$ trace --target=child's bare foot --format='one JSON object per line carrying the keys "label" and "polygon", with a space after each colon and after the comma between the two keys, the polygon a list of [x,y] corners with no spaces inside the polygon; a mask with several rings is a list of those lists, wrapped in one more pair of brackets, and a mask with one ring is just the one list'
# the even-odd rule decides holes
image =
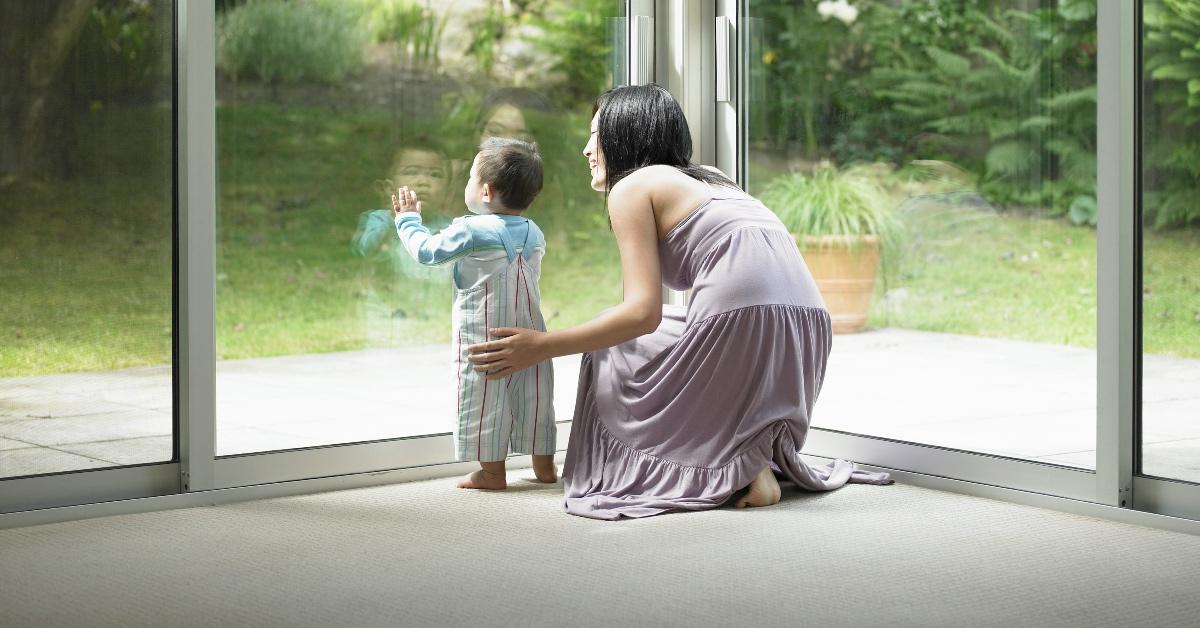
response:
{"label": "child's bare foot", "polygon": [[553,483],[557,482],[557,468],[553,459],[553,455],[532,455],[532,462],[533,470],[537,480],[544,483]]}
{"label": "child's bare foot", "polygon": [[735,507],[742,508],[749,506],[754,507],[760,507],[773,505],[779,502],[781,498],[781,489],[770,468],[766,467],[754,478],[748,486],[748,492],[736,502]]}
{"label": "child's bare foot", "polygon": [[458,482],[457,487],[462,488],[493,490],[501,490],[506,489],[506,475],[503,461],[480,464],[482,468],[466,476]]}

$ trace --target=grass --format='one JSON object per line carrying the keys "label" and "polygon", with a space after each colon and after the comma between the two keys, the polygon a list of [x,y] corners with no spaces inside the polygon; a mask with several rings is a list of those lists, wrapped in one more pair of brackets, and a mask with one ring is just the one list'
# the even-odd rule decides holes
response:
{"label": "grass", "polygon": [[[78,176],[65,183],[0,182],[0,328],[0,377],[74,371],[88,371],[168,363],[171,349],[171,217],[170,163],[162,158],[170,155],[169,110],[143,110],[136,116],[91,112],[81,126],[81,143],[91,148],[87,159],[80,159]],[[139,150],[124,150],[119,143],[98,138],[124,138]]]}
{"label": "grass", "polygon": [[[289,107],[284,113],[272,106],[243,106],[218,112],[221,154],[218,262],[218,354],[224,359],[358,349],[377,342],[372,325],[388,325],[392,345],[449,342],[451,293],[447,286],[418,281],[409,284],[349,253],[349,243],[360,212],[385,206],[386,200],[377,196],[375,182],[385,174],[396,145],[389,139],[392,122],[386,115],[344,112],[332,117],[327,110]],[[569,211],[561,207],[534,206],[528,215],[547,229],[548,249],[542,276],[543,312],[552,326],[580,323],[619,300],[619,268],[614,241],[595,230],[569,234],[549,227],[565,221],[548,213]],[[580,211],[601,212],[599,202],[589,194]],[[386,311],[383,318],[363,311],[376,303]],[[387,320],[386,312],[404,312],[401,319]],[[587,191],[586,180],[568,182]],[[547,189],[545,198],[562,197]]]}
{"label": "grass", "polygon": [[[385,113],[258,105],[218,109],[219,183],[217,317],[218,355],[226,359],[448,342],[450,294],[445,284],[394,281],[349,252],[349,241],[361,212],[384,205],[373,184],[386,173],[395,145],[394,121]],[[155,108],[89,112],[81,161],[86,167],[67,183],[48,185],[0,182],[0,375],[5,377],[166,364],[171,356],[171,276],[168,114]],[[1027,215],[989,211],[962,197],[924,197],[903,207],[910,235],[903,251],[891,251],[869,324],[1091,347],[1095,339],[1095,230]],[[546,228],[549,244],[541,286],[549,326],[562,327],[586,320],[620,300],[620,273],[616,250],[598,199],[586,192],[586,170],[573,167],[586,130],[586,113],[562,121],[565,131],[546,147],[548,165],[563,164],[530,215]],[[1148,352],[1200,358],[1200,237],[1192,231],[1146,234],[1145,346]]]}
{"label": "grass", "polygon": [[[218,109],[217,351],[220,359],[352,350],[370,347],[449,342],[451,291],[441,281],[404,283],[351,253],[349,243],[361,212],[386,206],[375,190],[395,150],[393,120],[385,113],[347,111],[331,114],[328,109],[247,105]],[[147,109],[89,113],[86,163],[96,165],[63,184],[9,183],[0,195],[0,277],[4,306],[0,311],[0,376],[6,377],[167,364],[171,355],[171,176],[163,162],[171,148],[164,127],[146,124]],[[590,192],[582,198],[547,189],[545,203],[530,210],[530,216],[547,230],[549,245],[542,276],[543,310],[550,325],[561,327],[581,322],[620,300],[620,274],[615,244],[601,219],[602,205]],[[586,191],[587,173],[582,166],[572,179],[560,172],[551,183],[565,189]],[[570,120],[583,145],[587,121]]]}
{"label": "grass", "polygon": [[910,202],[905,221],[910,231],[905,249],[887,256],[884,263],[885,277],[869,322],[873,326],[886,326],[1082,346],[1095,346],[1096,269],[1095,231],[1029,215],[1001,214],[969,203]]}
{"label": "grass", "polygon": [[[1096,230],[1026,213],[998,213],[971,201],[971,195],[958,195],[958,200],[918,199],[907,204],[903,212],[910,233],[904,250],[888,255],[869,322],[872,327],[893,327],[1093,347],[1096,339]],[[1200,358],[1200,279],[1200,232],[1145,233],[1143,338],[1145,353]]]}

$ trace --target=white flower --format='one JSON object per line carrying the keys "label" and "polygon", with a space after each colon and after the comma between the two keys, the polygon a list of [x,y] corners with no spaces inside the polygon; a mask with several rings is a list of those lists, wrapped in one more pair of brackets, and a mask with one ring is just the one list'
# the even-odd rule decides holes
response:
{"label": "white flower", "polygon": [[845,24],[849,25],[855,21],[859,13],[857,9],[843,0],[843,1],[839,6],[839,11],[834,15]]}
{"label": "white flower", "polygon": [[857,9],[848,3],[848,0],[823,0],[818,3],[817,9],[819,14],[824,19],[835,18],[843,22],[844,24],[849,25],[855,21],[859,13]]}

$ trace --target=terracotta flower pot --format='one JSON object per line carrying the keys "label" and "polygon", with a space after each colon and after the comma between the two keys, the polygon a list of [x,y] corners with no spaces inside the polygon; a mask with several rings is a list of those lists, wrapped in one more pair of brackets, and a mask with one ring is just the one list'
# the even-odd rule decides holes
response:
{"label": "terracotta flower pot", "polygon": [[802,236],[793,234],[801,248],[802,253],[824,299],[832,320],[833,333],[853,333],[864,330],[873,296],[880,253],[880,239],[875,235],[857,236]]}

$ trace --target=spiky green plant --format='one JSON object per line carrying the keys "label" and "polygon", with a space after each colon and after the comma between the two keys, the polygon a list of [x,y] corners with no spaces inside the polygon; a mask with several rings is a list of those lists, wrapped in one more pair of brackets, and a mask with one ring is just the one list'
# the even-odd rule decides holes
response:
{"label": "spiky green plant", "polygon": [[216,25],[218,68],[235,79],[256,79],[272,85],[306,82],[336,84],[362,68],[366,33],[359,27],[360,17],[352,6],[333,2],[285,2],[281,0],[251,0],[219,15]]}
{"label": "spiky green plant", "polygon": [[798,172],[780,176],[770,181],[761,194],[761,201],[774,211],[789,230],[799,236],[879,236],[885,247],[896,244],[901,232],[900,225],[883,190],[869,177],[853,170],[840,171],[831,165],[823,164],[808,175]]}
{"label": "spiky green plant", "polygon": [[410,67],[419,68],[436,67],[440,60],[440,44],[449,19],[446,13],[440,14],[427,6],[422,6],[409,0],[380,0],[369,4],[365,11],[374,39],[381,42],[394,42],[401,62]]}

